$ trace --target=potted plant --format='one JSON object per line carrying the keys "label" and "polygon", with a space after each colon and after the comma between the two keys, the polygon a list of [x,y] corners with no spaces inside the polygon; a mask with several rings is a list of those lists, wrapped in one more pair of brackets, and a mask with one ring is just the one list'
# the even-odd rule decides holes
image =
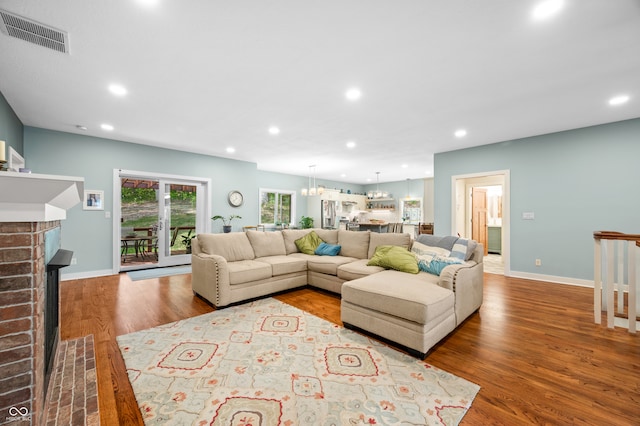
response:
{"label": "potted plant", "polygon": [[311,217],[302,216],[300,222],[299,222],[302,229],[306,229],[313,228],[314,223],[314,219]]}
{"label": "potted plant", "polygon": [[188,233],[188,234],[184,235],[186,234],[181,235],[182,241],[185,246],[186,254],[191,254],[192,252],[192,240],[197,235],[191,235],[192,231],[191,228]]}
{"label": "potted plant", "polygon": [[223,224],[223,233],[227,233],[231,232],[231,226],[230,224],[233,219],[242,219],[242,217],[238,215],[231,215],[227,217],[225,217],[220,215],[216,215],[211,218],[211,219],[215,221],[216,220],[222,220]]}

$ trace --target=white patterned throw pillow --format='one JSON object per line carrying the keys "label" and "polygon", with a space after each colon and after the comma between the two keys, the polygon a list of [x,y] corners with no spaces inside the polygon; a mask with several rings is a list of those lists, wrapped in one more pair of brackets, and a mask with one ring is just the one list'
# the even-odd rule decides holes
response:
{"label": "white patterned throw pillow", "polygon": [[450,256],[459,259],[463,261],[467,258],[467,252],[469,244],[469,240],[464,238],[459,238],[454,245],[451,252]]}

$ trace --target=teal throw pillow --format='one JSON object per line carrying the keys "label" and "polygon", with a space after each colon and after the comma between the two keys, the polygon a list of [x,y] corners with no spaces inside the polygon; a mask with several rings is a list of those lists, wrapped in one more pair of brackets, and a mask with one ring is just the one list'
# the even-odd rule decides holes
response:
{"label": "teal throw pillow", "polygon": [[376,248],[374,255],[368,262],[367,265],[372,266],[379,266],[388,269],[392,269],[404,272],[416,274],[419,272],[418,264],[415,255],[405,248],[404,247],[388,245],[381,245]]}
{"label": "teal throw pillow", "polygon": [[303,237],[297,240],[295,240],[295,244],[299,251],[306,254],[313,255],[315,254],[315,251],[318,247],[323,241],[315,232],[316,231],[311,231]]}
{"label": "teal throw pillow", "polygon": [[323,242],[316,248],[315,253],[317,255],[335,256],[340,253],[341,247],[340,245],[334,245]]}
{"label": "teal throw pillow", "polygon": [[453,257],[434,256],[431,260],[423,259],[419,260],[418,264],[419,270],[426,272],[439,276],[444,268],[452,264],[460,264],[464,262],[461,259]]}

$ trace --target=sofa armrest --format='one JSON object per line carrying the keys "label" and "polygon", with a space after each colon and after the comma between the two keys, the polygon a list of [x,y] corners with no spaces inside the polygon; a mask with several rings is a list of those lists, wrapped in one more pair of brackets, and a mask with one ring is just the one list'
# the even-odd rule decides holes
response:
{"label": "sofa armrest", "polygon": [[194,292],[207,300],[217,307],[228,305],[231,300],[230,295],[229,272],[227,261],[224,257],[217,255],[209,255],[201,252],[192,254],[192,288]]}
{"label": "sofa armrest", "polygon": [[483,262],[472,264],[467,263],[450,265],[444,268],[440,276],[439,285],[452,291],[455,293],[455,303],[456,325],[458,325],[481,306],[483,301]]}

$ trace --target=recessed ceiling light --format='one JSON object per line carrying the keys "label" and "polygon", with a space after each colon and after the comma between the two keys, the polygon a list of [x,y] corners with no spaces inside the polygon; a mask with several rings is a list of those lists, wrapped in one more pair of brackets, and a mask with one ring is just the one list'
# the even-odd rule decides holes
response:
{"label": "recessed ceiling light", "polygon": [[629,101],[630,97],[627,95],[621,95],[613,97],[608,101],[609,105],[615,106],[623,104]]}
{"label": "recessed ceiling light", "polygon": [[233,153],[235,152],[235,148],[231,147],[227,147],[226,150],[227,153]]}
{"label": "recessed ceiling light", "polygon": [[362,92],[357,88],[349,88],[345,94],[346,98],[351,101],[355,101],[361,98],[362,94]]}
{"label": "recessed ceiling light", "polygon": [[156,6],[159,2],[159,0],[137,0],[138,3],[144,6],[151,7]]}
{"label": "recessed ceiling light", "polygon": [[351,149],[356,147],[356,143],[353,141],[348,141],[346,144],[347,148],[350,148]]}
{"label": "recessed ceiling light", "polygon": [[407,167],[408,169],[408,165],[406,164],[402,164],[401,167],[406,169]]}
{"label": "recessed ceiling light", "polygon": [[76,128],[79,130],[86,131],[87,129],[87,127],[82,125],[76,125]]}
{"label": "recessed ceiling light", "polygon": [[272,135],[276,135],[280,133],[280,129],[279,128],[275,126],[271,126],[270,128],[269,126],[268,132]]}
{"label": "recessed ceiling light", "polygon": [[532,12],[533,19],[540,20],[546,19],[559,12],[562,8],[564,4],[564,0],[546,0],[537,4],[534,8]]}
{"label": "recessed ceiling light", "polygon": [[109,85],[109,91],[113,94],[117,96],[124,96],[128,93],[126,88],[124,86],[117,84],[113,84]]}
{"label": "recessed ceiling light", "polygon": [[454,134],[456,137],[461,138],[467,135],[467,131],[464,129],[458,129],[460,130],[456,130]]}
{"label": "recessed ceiling light", "polygon": [[341,173],[343,174],[339,175],[343,178],[347,176],[345,173]]}
{"label": "recessed ceiling light", "polygon": [[104,123],[106,124],[101,124],[101,128],[106,131],[110,131],[114,130],[114,126],[109,124]]}

